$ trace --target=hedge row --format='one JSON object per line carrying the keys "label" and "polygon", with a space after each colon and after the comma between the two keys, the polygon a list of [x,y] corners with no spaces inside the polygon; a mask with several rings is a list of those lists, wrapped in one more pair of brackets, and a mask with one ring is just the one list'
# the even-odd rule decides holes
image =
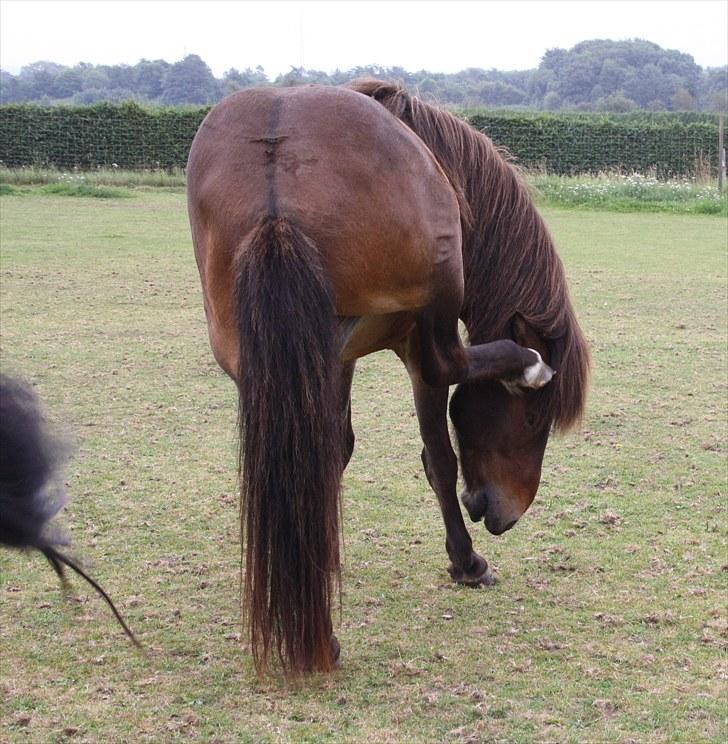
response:
{"label": "hedge row", "polygon": [[[717,166],[717,119],[703,116],[634,114],[620,115],[560,114],[556,115],[519,112],[467,112],[466,116],[473,126],[485,132],[498,144],[506,147],[521,165],[559,174],[594,172],[615,169],[642,172],[653,170],[662,176],[688,175],[694,173],[698,164],[709,165],[714,173]],[[184,168],[191,141],[208,108],[143,108],[133,102],[119,105],[107,104],[80,107],[20,105],[0,106],[0,162],[7,167],[45,167],[89,169],[117,166],[128,170]]]}
{"label": "hedge row", "polygon": [[510,118],[604,122],[614,122],[620,124],[658,125],[675,124],[688,124],[699,123],[717,126],[720,114],[714,112],[702,112],[694,111],[684,112],[652,111],[638,110],[623,113],[607,112],[546,112],[523,108],[515,108],[511,109],[499,108],[486,109],[480,108],[463,108],[458,110],[459,115],[469,119],[481,115],[503,116]]}
{"label": "hedge row", "polygon": [[471,124],[488,135],[494,142],[504,145],[521,165],[531,168],[540,168],[555,174],[593,173],[618,169],[643,173],[653,171],[662,177],[690,175],[707,166],[714,174],[717,170],[718,121],[694,121],[688,124],[679,114],[673,118],[641,119],[627,115],[623,118],[594,115],[551,115],[529,116],[479,113],[468,117]]}
{"label": "hedge row", "polygon": [[18,105],[0,106],[0,161],[7,167],[22,167],[26,166],[89,169],[112,167],[135,170],[146,169],[171,169],[184,167],[191,142],[207,110],[200,108],[159,109],[143,108],[133,102],[119,105],[103,104],[82,107]]}

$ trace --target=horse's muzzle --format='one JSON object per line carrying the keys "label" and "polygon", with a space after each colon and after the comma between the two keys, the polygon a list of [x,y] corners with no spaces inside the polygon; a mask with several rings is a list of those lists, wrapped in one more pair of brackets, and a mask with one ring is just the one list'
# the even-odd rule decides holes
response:
{"label": "horse's muzzle", "polygon": [[500,508],[499,499],[490,495],[487,488],[482,488],[474,492],[466,490],[462,492],[461,497],[462,502],[466,509],[470,518],[474,523],[483,520],[486,529],[493,535],[500,535],[513,527],[517,522],[519,518],[513,518],[512,514],[503,514],[504,510]]}

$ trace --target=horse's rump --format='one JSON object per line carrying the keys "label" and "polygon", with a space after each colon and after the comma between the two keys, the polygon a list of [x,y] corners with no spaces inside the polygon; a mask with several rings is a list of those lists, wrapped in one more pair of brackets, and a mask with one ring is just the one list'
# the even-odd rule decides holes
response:
{"label": "horse's rump", "polygon": [[417,136],[370,99],[345,89],[310,87],[290,89],[256,89],[237,93],[219,104],[206,118],[191,149],[188,171],[189,206],[203,281],[220,288],[232,275],[235,251],[244,237],[265,217],[284,217],[316,243],[325,273],[330,281],[337,314],[344,316],[391,313],[423,306],[429,297],[433,272],[447,255],[460,253],[459,209],[455,195],[439,164]]}

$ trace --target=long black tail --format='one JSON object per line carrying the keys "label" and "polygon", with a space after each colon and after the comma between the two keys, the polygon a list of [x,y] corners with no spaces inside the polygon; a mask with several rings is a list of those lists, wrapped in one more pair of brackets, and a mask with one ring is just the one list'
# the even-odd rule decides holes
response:
{"label": "long black tail", "polygon": [[339,392],[340,378],[334,305],[316,246],[297,227],[281,217],[263,219],[241,248],[236,297],[240,346],[239,399],[241,494],[245,568],[243,608],[249,628],[253,657],[259,672],[267,669],[272,651],[276,651],[287,674],[332,670],[336,662],[331,633],[331,605],[334,586],[339,577],[339,495],[343,463],[343,448]]}
{"label": "long black tail", "polygon": [[65,495],[60,483],[59,468],[64,456],[64,445],[47,431],[37,398],[27,385],[5,375],[0,375],[0,544],[18,549],[34,549],[43,552],[65,586],[64,565],[69,567],[88,582],[107,603],[127,635],[136,645],[140,644],[102,587],[94,580],[73,560],[57,549],[61,537],[48,529],[48,522],[65,503]]}

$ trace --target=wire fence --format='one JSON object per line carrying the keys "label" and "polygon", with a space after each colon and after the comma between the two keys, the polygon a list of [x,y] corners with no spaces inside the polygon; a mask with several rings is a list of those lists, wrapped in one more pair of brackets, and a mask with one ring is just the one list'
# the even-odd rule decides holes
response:
{"label": "wire fence", "polygon": [[[707,114],[612,115],[592,114],[532,114],[508,112],[467,112],[462,115],[500,146],[505,147],[522,167],[557,174],[573,174],[612,171],[652,173],[662,178],[681,176],[716,176],[718,171],[718,117]],[[209,108],[143,108],[133,102],[119,105],[103,104],[81,107],[18,105],[0,106],[0,165],[12,168],[28,167],[88,170],[115,167],[131,170],[175,170],[184,168],[192,139]]]}

